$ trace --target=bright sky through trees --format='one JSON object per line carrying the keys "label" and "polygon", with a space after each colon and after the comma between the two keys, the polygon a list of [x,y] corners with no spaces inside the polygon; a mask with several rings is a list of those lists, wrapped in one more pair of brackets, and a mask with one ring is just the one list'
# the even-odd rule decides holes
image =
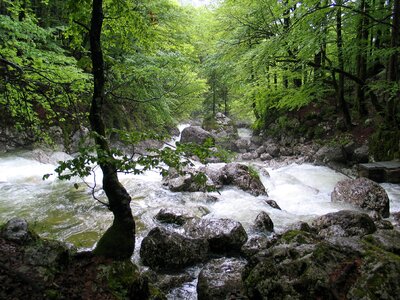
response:
{"label": "bright sky through trees", "polygon": [[215,2],[212,0],[179,0],[179,1],[182,5],[186,5],[190,4],[196,7],[207,5],[209,5],[213,2]]}

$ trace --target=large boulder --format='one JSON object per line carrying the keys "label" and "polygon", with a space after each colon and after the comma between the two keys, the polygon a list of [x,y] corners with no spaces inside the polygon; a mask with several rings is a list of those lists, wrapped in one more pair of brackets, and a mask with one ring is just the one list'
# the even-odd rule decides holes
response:
{"label": "large boulder", "polygon": [[199,170],[192,168],[186,168],[183,175],[178,173],[174,168],[170,168],[167,176],[163,178],[163,185],[167,186],[170,191],[177,192],[192,192],[213,190],[217,188],[214,183],[206,174],[203,170]]}
{"label": "large boulder", "polygon": [[[233,185],[255,196],[263,195],[267,195],[267,192],[259,177],[258,172],[254,169],[246,165],[237,163],[231,163],[224,165],[217,165],[203,167],[198,170],[194,169],[187,169],[185,175],[180,175],[172,170],[170,170],[169,175],[164,180],[164,184],[172,191],[187,191],[191,192],[200,191],[204,191],[221,188],[225,185]],[[204,183],[202,180],[199,181],[200,178],[204,179]]]}
{"label": "large boulder", "polygon": [[208,254],[208,243],[206,239],[185,236],[175,232],[158,227],[154,227],[143,240],[141,245],[140,254],[143,264],[158,270],[178,270],[205,260]]}
{"label": "large boulder", "polygon": [[247,240],[247,234],[240,222],[229,219],[218,219],[205,218],[201,219],[194,219],[184,224],[185,234],[195,239],[202,239],[207,240],[211,251],[216,253],[239,252],[241,247]]}
{"label": "large boulder", "polygon": [[312,225],[317,231],[320,236],[324,237],[339,236],[343,237],[354,236],[363,236],[372,233],[376,231],[376,227],[373,221],[367,214],[355,211],[345,210],[341,211],[327,214],[319,217],[313,221]]}
{"label": "large boulder", "polygon": [[[244,275],[245,284],[249,299],[397,299],[400,292],[400,256],[382,246],[381,239],[368,235],[363,238],[355,237],[342,237],[342,246],[337,245],[321,239],[312,233],[295,230],[284,233],[273,246],[253,256]],[[351,240],[358,239],[357,249],[346,246],[345,240]],[[398,237],[391,241],[396,242]]]}
{"label": "large boulder", "polygon": [[321,163],[325,164],[330,163],[345,163],[346,161],[346,155],[344,151],[340,145],[325,145],[316,152],[315,156],[315,160],[317,163]]}
{"label": "large boulder", "polygon": [[236,299],[248,299],[246,296],[244,286],[242,279],[242,274],[246,265],[246,261],[242,259],[232,258],[221,258],[219,259],[215,259],[209,262],[204,266],[199,275],[197,287],[198,299],[201,300],[207,300],[211,299],[215,300]]}
{"label": "large boulder", "polygon": [[187,143],[204,144],[204,142],[210,139],[214,142],[214,136],[209,132],[205,130],[199,126],[191,126],[184,128],[181,134],[181,142],[183,143]]}
{"label": "large boulder", "polygon": [[233,185],[256,196],[261,195],[267,195],[267,192],[259,177],[258,173],[250,167],[243,164],[235,163],[229,163],[223,167],[220,179],[224,185]]}
{"label": "large boulder", "polygon": [[389,200],[388,196],[386,192],[380,185],[369,179],[361,177],[356,179],[348,179],[340,181],[337,183],[331,195],[331,202],[343,202],[350,203],[354,205],[363,209],[371,211],[375,211],[381,214],[383,218],[389,217]]}

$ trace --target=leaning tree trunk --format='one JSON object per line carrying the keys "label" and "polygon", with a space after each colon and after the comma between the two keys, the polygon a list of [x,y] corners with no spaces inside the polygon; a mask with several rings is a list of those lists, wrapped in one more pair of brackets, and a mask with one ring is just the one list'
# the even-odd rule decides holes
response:
{"label": "leaning tree trunk", "polygon": [[92,13],[90,32],[90,45],[94,82],[94,87],[89,119],[92,129],[96,135],[95,139],[100,167],[103,173],[103,188],[108,198],[109,208],[112,212],[114,216],[113,223],[101,238],[94,251],[94,254],[109,257],[115,259],[124,259],[129,258],[133,254],[135,242],[135,225],[130,206],[131,198],[126,190],[119,181],[115,162],[111,154],[108,142],[106,136],[102,107],[105,99],[104,87],[105,81],[103,56],[101,42],[101,35],[103,19],[102,0],[93,0]]}

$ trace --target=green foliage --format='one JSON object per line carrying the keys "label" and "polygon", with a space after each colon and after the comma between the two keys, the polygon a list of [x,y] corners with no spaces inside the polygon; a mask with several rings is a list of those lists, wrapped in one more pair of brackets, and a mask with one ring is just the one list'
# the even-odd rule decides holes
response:
{"label": "green foliage", "polygon": [[373,156],[376,161],[384,161],[396,159],[400,158],[400,131],[393,131],[393,128],[388,128],[385,126],[381,126],[371,137],[369,142],[370,152]]}
{"label": "green foliage", "polygon": [[45,29],[38,26],[36,20],[28,15],[21,21],[0,14],[0,55],[3,70],[0,80],[0,92],[2,96],[0,102],[3,120],[8,120],[8,125],[13,125],[19,130],[31,130],[37,138],[46,138],[46,132],[42,129],[54,125],[63,126],[67,120],[79,119],[83,116],[79,107],[84,104],[85,95],[90,87],[89,77],[76,67],[76,60],[60,47],[59,35],[63,28],[51,28]]}

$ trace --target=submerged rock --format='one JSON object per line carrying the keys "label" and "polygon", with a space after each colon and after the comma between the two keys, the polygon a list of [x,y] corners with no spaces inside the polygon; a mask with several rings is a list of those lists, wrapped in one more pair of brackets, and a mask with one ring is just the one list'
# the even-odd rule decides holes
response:
{"label": "submerged rock", "polygon": [[203,239],[208,241],[211,251],[216,253],[239,252],[241,247],[247,240],[247,234],[242,225],[236,221],[228,219],[214,219],[204,218],[197,220],[191,220],[184,225],[186,235],[195,238]]}
{"label": "submerged rock", "polygon": [[354,205],[363,209],[368,210],[376,211],[382,215],[385,218],[389,217],[389,200],[388,196],[386,192],[380,185],[369,179],[362,177],[363,178],[341,180],[337,183],[331,195],[331,202],[343,202],[350,203]]}
{"label": "submerged rock", "polygon": [[190,237],[158,227],[151,230],[143,240],[141,245],[140,254],[143,264],[158,270],[175,270],[183,268],[205,260],[208,254],[208,243],[206,239]]}
{"label": "submerged rock", "polygon": [[197,287],[198,299],[201,300],[207,300],[211,299],[215,300],[236,299],[248,299],[246,296],[244,286],[242,279],[242,274],[246,265],[246,261],[242,259],[232,258],[221,258],[219,259],[215,259],[209,262],[204,266],[199,275]]}

